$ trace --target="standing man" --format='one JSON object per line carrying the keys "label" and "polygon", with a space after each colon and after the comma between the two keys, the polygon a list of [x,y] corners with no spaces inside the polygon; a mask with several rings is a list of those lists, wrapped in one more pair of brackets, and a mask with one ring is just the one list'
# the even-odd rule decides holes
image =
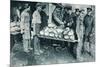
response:
{"label": "standing man", "polygon": [[84,28],[83,25],[83,21],[84,15],[83,10],[80,10],[79,12],[79,16],[77,16],[76,24],[77,22],[76,27],[76,31],[78,38],[78,42],[76,51],[77,55],[76,53],[77,56],[76,56],[79,61],[83,61],[83,59],[81,55],[82,51],[83,43],[83,32]]}
{"label": "standing man", "polygon": [[[10,29],[11,33],[10,32],[11,36],[10,34],[11,38],[11,51],[14,45],[15,47],[15,44],[17,44],[21,41],[20,38],[21,40],[20,27],[20,10],[21,6],[19,5],[20,6],[15,5],[17,6],[10,5],[12,6],[11,13],[11,20],[9,21],[11,21],[10,25]],[[19,9],[19,7],[20,7],[20,8]]]}
{"label": "standing man", "polygon": [[[92,31],[93,22],[95,21],[93,21],[94,19],[92,15],[91,16],[92,10],[91,8],[87,8],[87,14],[85,15],[83,23],[85,28],[84,33],[84,50],[89,53],[91,51],[89,49],[91,45],[90,44],[90,35]],[[88,49],[85,47],[86,45],[88,48]]]}
{"label": "standing man", "polygon": [[30,47],[31,49],[31,45],[30,42],[31,44],[30,31],[30,15],[29,11],[30,13],[30,8],[29,4],[25,4],[25,9],[22,11],[21,16],[21,31],[23,39],[23,47],[25,52],[29,52]]}
{"label": "standing man", "polygon": [[77,21],[79,14],[79,8],[76,8],[74,14],[73,12],[72,16],[74,23],[73,22],[72,27],[74,31],[75,39],[78,40],[78,37],[76,33],[78,33],[76,31]]}
{"label": "standing man", "polygon": [[64,23],[65,27],[69,27],[72,28],[73,21],[72,14],[72,6],[65,6],[64,10],[65,8],[65,12],[63,18]]}
{"label": "standing man", "polygon": [[34,36],[32,36],[34,40],[34,54],[36,55],[40,55],[42,53],[44,52],[40,49],[40,43],[38,42],[40,42],[37,35],[38,35],[40,31],[40,28],[41,22],[42,24],[40,12],[42,11],[42,5],[39,3],[36,4],[36,9],[33,14],[32,17],[32,22],[33,34],[32,35]]}
{"label": "standing man", "polygon": [[16,43],[17,45],[20,41],[21,36],[20,31],[20,23],[17,19],[19,18],[16,16],[12,16],[14,17],[14,21],[10,23],[10,28],[11,40],[11,51],[12,49],[15,45]]}

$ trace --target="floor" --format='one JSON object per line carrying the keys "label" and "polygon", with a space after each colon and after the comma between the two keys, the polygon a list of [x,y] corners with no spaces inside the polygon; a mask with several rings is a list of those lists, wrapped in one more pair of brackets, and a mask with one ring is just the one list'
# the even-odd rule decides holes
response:
{"label": "floor", "polygon": [[[23,47],[21,42],[17,43],[16,43],[12,49],[11,54],[10,58],[11,56],[11,67],[23,66],[23,65],[27,66],[27,65],[31,66],[29,65],[39,65],[54,64],[60,64],[71,63],[75,63],[79,62],[73,55],[69,50],[68,47],[63,47],[65,48],[59,47],[55,48],[52,46],[48,46],[44,45],[41,49],[43,50],[43,53],[39,55],[34,55],[34,53],[35,52],[31,51],[28,53],[27,53],[23,51]],[[95,57],[93,57],[87,53],[86,53],[81,56],[84,58],[83,61],[81,61],[81,62],[87,62],[96,60],[93,58]]]}

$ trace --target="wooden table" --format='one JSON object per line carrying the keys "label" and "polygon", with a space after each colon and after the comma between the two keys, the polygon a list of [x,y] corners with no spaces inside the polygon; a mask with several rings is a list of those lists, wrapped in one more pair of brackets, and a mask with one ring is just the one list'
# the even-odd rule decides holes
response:
{"label": "wooden table", "polygon": [[61,41],[74,42],[78,42],[78,40],[74,40],[61,38],[56,38],[48,36],[38,35],[39,38],[49,39],[54,40]]}

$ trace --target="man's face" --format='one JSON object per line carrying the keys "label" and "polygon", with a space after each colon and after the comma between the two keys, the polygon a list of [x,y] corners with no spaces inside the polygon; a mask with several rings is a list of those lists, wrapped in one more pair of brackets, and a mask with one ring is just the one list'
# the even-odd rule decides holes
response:
{"label": "man's face", "polygon": [[77,10],[76,15],[79,15],[79,11],[78,12]]}
{"label": "man's face", "polygon": [[84,11],[80,12],[83,14],[84,14]]}
{"label": "man's face", "polygon": [[24,7],[25,9],[29,7],[29,4],[25,4]]}
{"label": "man's face", "polygon": [[93,12],[92,11],[87,10],[87,14],[89,15]]}
{"label": "man's face", "polygon": [[62,9],[59,7],[58,6],[57,11],[60,11]]}
{"label": "man's face", "polygon": [[69,12],[67,11],[69,10],[65,9],[66,12]]}
{"label": "man's face", "polygon": [[30,11],[30,6],[28,8]]}
{"label": "man's face", "polygon": [[71,14],[72,12],[72,10],[68,10],[68,13]]}
{"label": "man's face", "polygon": [[18,6],[19,10],[23,8],[20,6],[19,7]]}
{"label": "man's face", "polygon": [[39,12],[43,10],[42,9],[40,6],[38,7],[37,8]]}

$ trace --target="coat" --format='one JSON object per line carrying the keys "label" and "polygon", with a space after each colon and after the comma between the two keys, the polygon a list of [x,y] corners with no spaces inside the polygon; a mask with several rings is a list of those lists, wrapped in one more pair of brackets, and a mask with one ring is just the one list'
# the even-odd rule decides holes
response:
{"label": "coat", "polygon": [[30,17],[29,13],[25,10],[24,10],[21,15],[21,31],[23,34],[23,39],[30,39],[30,35],[31,37],[30,32]]}
{"label": "coat", "polygon": [[85,28],[84,34],[85,36],[89,36],[90,33],[92,29],[93,21],[93,16],[89,15],[86,15],[84,18],[84,19],[83,23]]}

